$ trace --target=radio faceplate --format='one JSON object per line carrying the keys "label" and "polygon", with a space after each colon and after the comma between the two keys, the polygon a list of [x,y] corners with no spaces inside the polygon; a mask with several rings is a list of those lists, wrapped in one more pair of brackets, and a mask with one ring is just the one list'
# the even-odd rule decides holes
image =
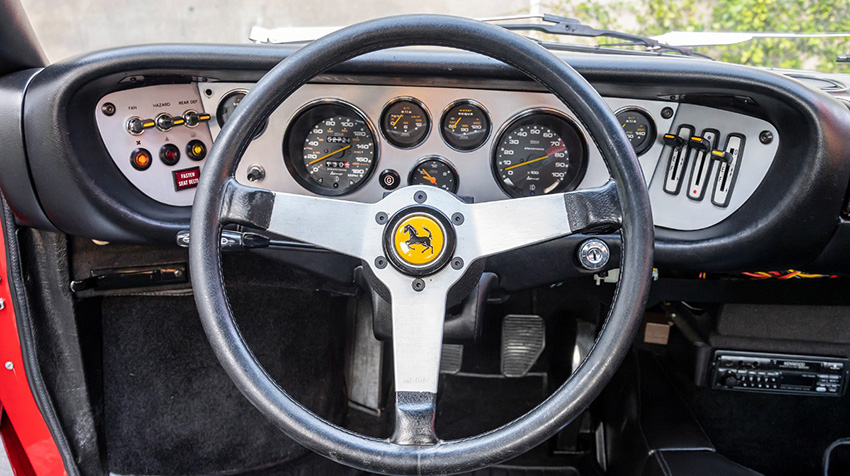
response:
{"label": "radio faceplate", "polygon": [[715,389],[780,394],[822,396],[840,396],[844,394],[848,364],[848,359],[829,357],[717,350],[712,365],[711,387]]}

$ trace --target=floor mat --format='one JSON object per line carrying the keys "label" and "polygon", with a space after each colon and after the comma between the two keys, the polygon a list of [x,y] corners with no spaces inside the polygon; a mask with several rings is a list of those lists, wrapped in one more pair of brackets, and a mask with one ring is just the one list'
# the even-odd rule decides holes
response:
{"label": "floor mat", "polygon": [[[304,456],[308,452],[272,425],[238,391],[215,358],[201,326],[192,297],[115,297],[103,299],[102,312],[103,330],[104,410],[107,458],[110,472],[121,474],[218,474],[253,468],[259,469]],[[269,374],[298,400],[319,414],[337,419],[341,416],[343,399],[342,364],[342,326],[345,301],[308,292],[265,289],[261,291],[243,290],[231,293],[232,305],[243,336]]]}

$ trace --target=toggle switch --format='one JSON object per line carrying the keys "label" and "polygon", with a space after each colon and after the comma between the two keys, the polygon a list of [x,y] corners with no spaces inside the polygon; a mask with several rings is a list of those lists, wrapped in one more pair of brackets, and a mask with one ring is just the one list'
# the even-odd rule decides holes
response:
{"label": "toggle switch", "polygon": [[196,127],[199,123],[208,121],[212,118],[209,114],[203,113],[199,113],[192,110],[184,112],[183,119],[187,127]]}
{"label": "toggle switch", "polygon": [[153,119],[144,119],[137,117],[133,117],[128,120],[127,125],[127,129],[130,134],[134,135],[138,135],[142,134],[146,130],[155,127],[156,123]]}

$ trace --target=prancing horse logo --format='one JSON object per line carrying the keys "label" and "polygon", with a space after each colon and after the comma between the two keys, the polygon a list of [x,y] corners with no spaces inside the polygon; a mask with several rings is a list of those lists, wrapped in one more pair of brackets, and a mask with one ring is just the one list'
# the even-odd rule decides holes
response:
{"label": "prancing horse logo", "polygon": [[420,251],[423,253],[430,250],[433,254],[434,249],[431,243],[433,236],[430,230],[426,226],[421,227],[428,233],[428,236],[419,236],[417,231],[413,225],[408,224],[403,227],[403,233],[408,234],[409,238],[405,243],[408,247],[412,248],[415,245],[420,245],[424,248]]}
{"label": "prancing horse logo", "polygon": [[405,217],[394,225],[388,237],[394,255],[408,265],[421,267],[429,265],[444,256],[446,247],[446,231],[444,226],[434,218],[424,213],[415,213]]}

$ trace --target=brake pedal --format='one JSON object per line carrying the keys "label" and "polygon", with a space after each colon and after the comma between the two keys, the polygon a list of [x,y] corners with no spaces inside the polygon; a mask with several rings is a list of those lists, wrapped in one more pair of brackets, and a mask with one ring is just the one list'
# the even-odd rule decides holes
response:
{"label": "brake pedal", "polygon": [[523,377],[528,373],[545,348],[545,327],[543,319],[537,315],[523,315],[514,314],[505,316],[502,327],[501,366],[501,373],[507,377]]}
{"label": "brake pedal", "polygon": [[463,355],[463,345],[455,344],[443,344],[442,348],[440,366],[440,373],[447,374],[456,374],[461,370]]}

